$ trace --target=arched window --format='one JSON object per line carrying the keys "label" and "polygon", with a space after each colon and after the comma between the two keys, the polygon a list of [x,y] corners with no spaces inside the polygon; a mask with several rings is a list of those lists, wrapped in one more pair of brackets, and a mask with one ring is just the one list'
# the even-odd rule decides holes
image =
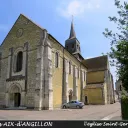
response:
{"label": "arched window", "polygon": [[69,101],[73,100],[72,99],[73,94],[72,90],[69,90]]}
{"label": "arched window", "polygon": [[69,74],[71,74],[71,62],[69,60]]}
{"label": "arched window", "polygon": [[23,57],[23,52],[19,51],[21,52],[18,52],[16,62],[16,72],[20,72],[22,69]]}
{"label": "arched window", "polygon": [[78,79],[79,77],[79,67],[78,69]]}
{"label": "arched window", "polygon": [[59,56],[57,52],[55,54],[55,67],[57,68],[59,64]]}
{"label": "arched window", "polygon": [[86,74],[84,70],[84,82],[86,78]]}

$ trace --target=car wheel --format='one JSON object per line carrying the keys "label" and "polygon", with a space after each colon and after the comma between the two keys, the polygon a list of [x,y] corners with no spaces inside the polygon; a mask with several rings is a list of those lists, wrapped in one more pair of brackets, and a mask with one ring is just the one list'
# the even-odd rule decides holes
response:
{"label": "car wheel", "polygon": [[63,109],[66,109],[66,106],[64,104]]}
{"label": "car wheel", "polygon": [[80,108],[77,104],[76,108]]}

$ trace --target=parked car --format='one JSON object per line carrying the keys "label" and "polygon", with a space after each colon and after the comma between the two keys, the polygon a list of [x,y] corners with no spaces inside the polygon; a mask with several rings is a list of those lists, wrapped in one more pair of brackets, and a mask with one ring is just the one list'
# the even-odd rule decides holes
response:
{"label": "parked car", "polygon": [[64,103],[62,106],[63,109],[70,108],[83,108],[84,105],[85,104],[79,101],[71,101],[67,103]]}

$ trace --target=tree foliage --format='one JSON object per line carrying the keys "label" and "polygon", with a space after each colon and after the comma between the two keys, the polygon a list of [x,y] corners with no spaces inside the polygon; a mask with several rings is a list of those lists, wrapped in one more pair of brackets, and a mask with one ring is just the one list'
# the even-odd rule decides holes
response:
{"label": "tree foliage", "polygon": [[111,29],[110,31],[107,27],[103,33],[106,38],[110,39],[111,49],[112,50],[108,53],[109,57],[110,55],[111,61],[112,66],[116,66],[117,70],[117,74],[119,78],[122,82],[123,86],[128,93],[128,3],[126,2],[122,3],[124,4],[122,5],[119,0],[115,0],[115,6],[116,6],[118,10],[117,12],[119,17],[113,16],[114,17],[109,17],[109,20],[113,22],[118,25],[117,26],[118,31],[117,33],[113,33]]}

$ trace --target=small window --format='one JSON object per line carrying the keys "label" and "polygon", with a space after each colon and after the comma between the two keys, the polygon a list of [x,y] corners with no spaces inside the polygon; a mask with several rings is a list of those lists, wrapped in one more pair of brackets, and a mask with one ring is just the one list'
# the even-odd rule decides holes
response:
{"label": "small window", "polygon": [[74,44],[72,44],[72,48],[74,48]]}
{"label": "small window", "polygon": [[57,52],[56,51],[55,58],[55,66],[57,69],[59,62],[58,63],[59,60],[59,56]]}
{"label": "small window", "polygon": [[19,51],[17,55],[16,66],[16,72],[20,72],[22,69],[23,57],[23,52],[21,50],[20,53]]}

